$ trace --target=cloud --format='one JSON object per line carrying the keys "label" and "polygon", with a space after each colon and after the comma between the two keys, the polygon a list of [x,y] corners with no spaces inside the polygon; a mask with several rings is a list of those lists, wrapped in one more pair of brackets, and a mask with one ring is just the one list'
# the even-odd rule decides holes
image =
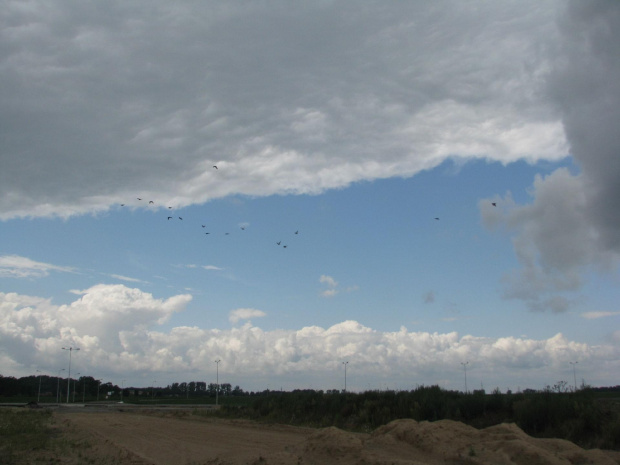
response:
{"label": "cloud", "polygon": [[0,256],[0,277],[17,278],[39,278],[47,276],[53,271],[57,272],[74,273],[75,269],[68,267],[64,267],[35,261],[28,258],[16,255]]}
{"label": "cloud", "polygon": [[561,159],[567,155],[567,144],[558,109],[545,97],[546,81],[559,36],[554,20],[564,2],[422,2],[368,5],[360,10],[343,3],[308,3],[302,8],[277,8],[269,4],[236,5],[178,4],[157,0],[149,4],[149,16],[141,9],[109,4],[101,16],[98,2],[83,4],[77,9],[61,1],[35,1],[28,10],[13,2],[5,7],[4,47],[1,53],[2,108],[0,162],[0,217],[67,216],[103,211],[124,202],[132,208],[143,208],[134,201],[136,189],[156,203],[150,208],[181,207],[231,195],[314,194],[362,180],[409,176],[438,165],[447,158],[482,158],[507,163],[517,160]]}
{"label": "cloud", "polygon": [[594,319],[605,318],[613,316],[617,316],[620,315],[620,312],[598,311],[593,311],[589,312],[585,312],[581,314],[582,317],[586,319]]}
{"label": "cloud", "polygon": [[[350,319],[326,328],[314,326],[266,331],[249,323],[225,330],[172,325],[165,329],[162,324],[184,309],[192,297],[183,295],[160,300],[137,289],[130,289],[121,285],[97,285],[82,292],[79,299],[67,305],[55,305],[48,299],[11,293],[0,293],[0,347],[9,367],[15,372],[30,374],[32,366],[62,366],[66,361],[60,347],[70,344],[81,349],[73,362],[91,372],[116,378],[132,379],[131,384],[139,383],[139,379],[203,379],[205,369],[216,359],[222,359],[219,373],[248,389],[263,389],[271,382],[291,383],[295,387],[337,387],[342,360],[348,359],[352,385],[362,390],[379,379],[401,380],[402,387],[440,382],[445,386],[459,388],[461,384],[460,362],[469,361],[468,378],[484,380],[485,385],[515,385],[540,387],[558,380],[549,378],[549,373],[569,372],[568,361],[580,360],[581,376],[596,383],[612,383],[609,373],[617,373],[620,366],[620,348],[617,344],[594,346],[570,340],[561,334],[538,340],[512,337],[492,338],[446,333],[411,332],[402,326],[398,331],[377,331]],[[230,315],[232,322],[264,316],[264,312],[254,309],[236,309]]]}
{"label": "cloud", "polygon": [[344,289],[344,291],[338,288],[339,284],[333,277],[326,275],[321,275],[319,282],[326,284],[328,288],[320,293],[321,297],[332,297],[342,292],[353,292],[358,290],[360,288],[356,285],[350,286]]}
{"label": "cloud", "polygon": [[206,265],[201,267],[206,270],[212,270],[219,271],[224,269],[213,265]]}
{"label": "cloud", "polygon": [[145,281],[135,278],[128,277],[116,274],[111,274],[110,276],[116,279],[129,282],[138,283],[145,283]]}
{"label": "cloud", "polygon": [[319,282],[323,283],[327,285],[328,289],[321,292],[321,296],[326,297],[331,297],[335,296],[338,292],[337,288],[338,282],[334,280],[331,276],[321,275]]}
{"label": "cloud", "polygon": [[435,300],[435,295],[434,291],[427,291],[423,296],[424,303],[428,303],[426,304],[433,303]]}
{"label": "cloud", "polygon": [[232,323],[236,323],[241,320],[248,320],[252,318],[258,318],[265,317],[266,313],[260,310],[255,309],[251,308],[239,308],[241,309],[232,310],[229,315],[229,321]]}
{"label": "cloud", "polygon": [[574,296],[583,286],[589,272],[616,273],[620,262],[620,222],[616,206],[620,198],[620,158],[618,152],[620,137],[616,123],[620,118],[620,51],[609,45],[620,40],[620,9],[611,2],[591,2],[569,2],[558,23],[563,45],[551,59],[547,85],[547,97],[559,109],[572,154],[581,169],[581,173],[575,175],[563,167],[544,177],[536,176],[531,192],[532,204],[516,205],[509,193],[493,209],[487,199],[480,203],[482,218],[489,230],[504,227],[513,234],[513,244],[520,268],[506,277],[506,297],[524,300],[531,309],[564,312],[573,304]]}

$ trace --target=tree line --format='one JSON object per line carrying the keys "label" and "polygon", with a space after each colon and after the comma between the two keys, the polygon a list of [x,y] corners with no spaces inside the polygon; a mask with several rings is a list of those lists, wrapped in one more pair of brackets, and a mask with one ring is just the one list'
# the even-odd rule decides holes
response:
{"label": "tree line", "polygon": [[240,396],[249,394],[238,386],[233,386],[229,383],[216,384],[199,381],[183,382],[176,382],[163,387],[152,386],[139,388],[119,386],[110,382],[103,382],[90,376],[84,376],[69,379],[46,375],[33,375],[19,378],[0,376],[0,397],[14,397],[36,399],[45,402],[67,401],[67,390],[69,390],[69,402],[93,401],[97,399],[101,400],[111,397],[120,397],[122,392],[123,398],[175,397],[179,398],[190,397]]}

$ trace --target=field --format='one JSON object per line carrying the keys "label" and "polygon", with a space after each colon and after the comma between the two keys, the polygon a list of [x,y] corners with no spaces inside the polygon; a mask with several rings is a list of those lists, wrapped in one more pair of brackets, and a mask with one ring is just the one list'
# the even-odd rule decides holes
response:
{"label": "field", "polygon": [[159,409],[119,406],[112,408],[69,407],[53,409],[0,408],[0,463],[126,464],[222,464],[351,464],[412,464],[416,465],[479,464],[575,465],[579,464],[620,465],[620,451],[585,450],[566,440],[532,438],[513,424],[503,424],[479,430],[456,421],[446,420],[431,422],[402,419],[391,422],[368,433],[348,432],[334,427],[312,428],[220,418],[199,409],[166,408]]}

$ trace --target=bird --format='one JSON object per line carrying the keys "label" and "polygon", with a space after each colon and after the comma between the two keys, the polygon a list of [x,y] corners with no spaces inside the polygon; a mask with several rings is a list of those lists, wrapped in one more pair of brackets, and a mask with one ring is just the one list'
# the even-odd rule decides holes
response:
{"label": "bird", "polygon": [[492,204],[495,208],[497,205],[495,202],[492,202]]}
{"label": "bird", "polygon": [[180,219],[178,220],[183,220],[183,218],[181,217],[177,217]]}
{"label": "bird", "polygon": [[284,245],[283,248],[287,248],[287,245]]}
{"label": "bird", "polygon": [[226,231],[225,235],[229,235],[231,233],[227,232]]}
{"label": "bird", "polygon": [[168,206],[168,209],[172,209],[173,207],[172,206]]}
{"label": "bird", "polygon": [[202,228],[206,228],[206,225],[202,225]]}
{"label": "bird", "polygon": [[433,218],[436,220],[439,220],[439,218],[437,217]]}
{"label": "bird", "polygon": [[245,227],[243,226],[239,228],[241,228],[241,230],[245,230]]}
{"label": "bird", "polygon": [[297,232],[296,230],[294,234],[298,235],[297,234],[299,233],[298,229]]}
{"label": "bird", "polygon": [[137,198],[137,200],[141,201],[142,199],[141,198]]}
{"label": "bird", "polygon": [[173,218],[174,217],[168,216],[167,219],[169,220]]}
{"label": "bird", "polygon": [[121,204],[120,206],[125,206],[125,204]]}
{"label": "bird", "polygon": [[149,204],[154,204],[154,201],[150,200],[152,201],[149,201]]}
{"label": "bird", "polygon": [[208,235],[211,233],[207,232],[204,234]]}
{"label": "bird", "polygon": [[213,168],[217,170],[219,168],[215,165],[213,165]]}
{"label": "bird", "polygon": [[276,243],[278,246],[281,245],[281,241],[280,241]]}

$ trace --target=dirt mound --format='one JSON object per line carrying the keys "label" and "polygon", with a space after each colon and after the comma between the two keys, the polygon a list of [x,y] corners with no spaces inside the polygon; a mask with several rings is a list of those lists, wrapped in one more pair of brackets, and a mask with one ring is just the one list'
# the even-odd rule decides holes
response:
{"label": "dirt mound", "polygon": [[372,435],[366,446],[372,443],[387,445],[406,444],[409,448],[411,457],[429,464],[442,463],[454,463],[506,465],[574,465],[582,464],[617,465],[618,463],[605,453],[599,450],[585,450],[568,441],[556,439],[538,439],[530,437],[514,424],[503,424],[480,430],[468,426],[461,423],[448,420],[433,422],[417,422],[413,420],[398,420],[377,429]]}
{"label": "dirt mound", "polygon": [[585,450],[568,441],[553,439],[536,439],[529,436],[514,424],[504,424],[480,430],[455,421],[417,422],[413,420],[397,420],[379,428],[370,434],[348,432],[332,427],[317,430],[280,425],[269,425],[247,421],[229,420],[182,415],[172,417],[148,416],[135,413],[80,413],[68,412],[58,416],[60,426],[64,425],[69,443],[89,444],[89,450],[78,450],[80,456],[73,462],[63,459],[63,463],[83,463],[82,457],[107,459],[112,458],[119,464],[181,465],[186,464],[219,465],[324,465],[328,464],[349,465],[542,465],[620,465],[620,452]]}

